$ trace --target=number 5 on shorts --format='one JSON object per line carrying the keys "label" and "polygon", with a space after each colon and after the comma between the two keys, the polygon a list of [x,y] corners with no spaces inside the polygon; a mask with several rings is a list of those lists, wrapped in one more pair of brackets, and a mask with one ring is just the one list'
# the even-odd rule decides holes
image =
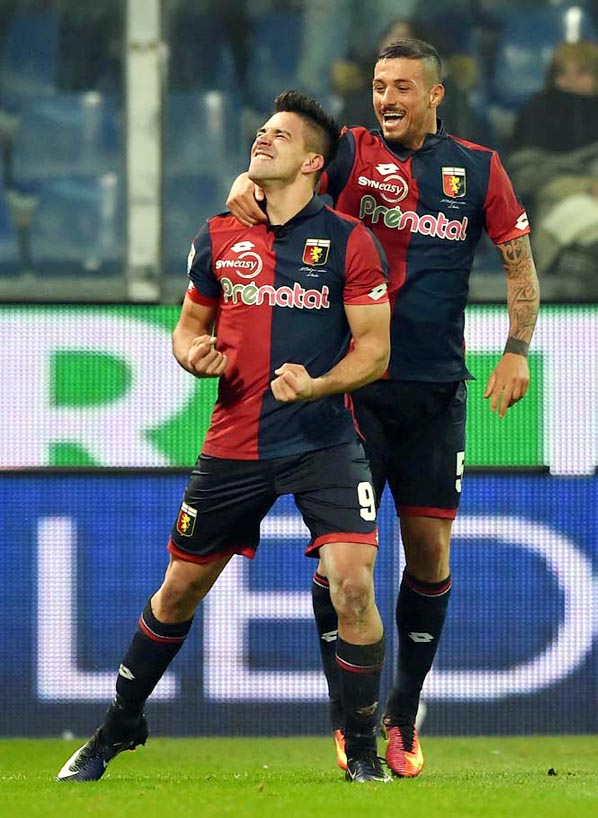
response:
{"label": "number 5 on shorts", "polygon": [[375,498],[373,489],[370,483],[366,481],[361,481],[357,487],[358,499],[360,507],[360,516],[367,521],[374,521],[376,517]]}
{"label": "number 5 on shorts", "polygon": [[456,476],[455,489],[457,493],[461,493],[462,487],[462,479],[464,471],[465,455],[465,451],[461,451],[457,453],[456,470]]}

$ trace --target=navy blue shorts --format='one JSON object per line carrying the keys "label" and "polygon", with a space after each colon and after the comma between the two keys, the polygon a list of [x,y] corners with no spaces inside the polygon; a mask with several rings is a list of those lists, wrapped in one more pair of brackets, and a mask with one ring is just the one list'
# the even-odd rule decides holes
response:
{"label": "navy blue shorts", "polygon": [[383,380],[365,386],[352,394],[354,409],[359,428],[365,439],[364,446],[371,468],[377,499],[381,498],[385,485],[389,486],[398,514],[408,516],[425,516],[454,519],[459,504],[464,461],[467,388],[464,382],[434,383]]}
{"label": "navy blue shorts", "polygon": [[353,542],[377,545],[377,530],[375,500],[370,471],[361,443],[355,441],[326,449],[270,460],[231,460],[200,455],[188,482],[177,518],[173,526],[168,546],[170,552],[181,559],[198,563],[207,563],[231,554],[241,554],[252,559],[259,544],[260,523],[280,495],[292,494],[312,537],[305,553],[317,558],[319,547],[329,542]]}

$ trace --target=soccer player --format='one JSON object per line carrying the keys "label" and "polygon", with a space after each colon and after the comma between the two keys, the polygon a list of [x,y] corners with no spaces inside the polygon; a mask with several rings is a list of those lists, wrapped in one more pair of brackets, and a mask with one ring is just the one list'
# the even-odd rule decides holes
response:
{"label": "soccer player", "polygon": [[[530,247],[528,218],[495,151],[447,134],[436,112],[444,97],[441,63],[435,47],[413,38],[394,42],[382,50],[374,67],[373,105],[381,130],[345,129],[337,156],[322,178],[320,192],[329,194],[340,211],[358,217],[373,230],[387,253],[389,265],[389,293],[392,311],[390,364],[385,377],[355,392],[352,396],[379,502],[385,485],[389,486],[398,513],[406,564],[395,607],[400,649],[395,684],[386,701],[382,728],[388,740],[386,760],[394,775],[413,778],[422,771],[423,758],[415,723],[423,683],[434,659],[445,620],[451,589],[449,558],[451,528],[458,509],[464,465],[466,381],[471,378],[464,361],[464,315],[475,248],[484,229],[498,248],[506,274],[509,329],[503,354],[489,378],[484,395],[500,417],[527,393],[529,382],[527,355],[539,307],[539,286]],[[314,577],[313,600],[323,663],[330,691],[332,724],[339,766],[344,766],[343,707],[334,655],[334,635],[337,625],[324,565],[320,564]],[[235,181],[228,202],[232,212],[249,225],[263,218],[256,199],[262,194],[243,175]]]}
{"label": "soccer player", "polygon": [[190,478],[169,540],[170,562],[162,585],[146,604],[116,680],[116,695],[95,735],[68,760],[58,774],[58,781],[97,781],[116,754],[145,743],[148,733],[143,706],[188,635],[196,608],[235,553],[252,559],[258,546],[260,523],[279,495],[292,493],[312,536],[306,554],[320,558],[338,619],[336,651],[344,710],[348,782],[388,781],[376,751],[376,711],[384,652],[383,627],[374,597],[372,573],[377,549],[376,510],[370,472],[344,393],[380,377],[388,364],[390,312],[385,281],[386,260],[374,237],[358,220],[333,212],[314,193],[318,178],[338,147],[338,126],[316,102],[296,92],[284,92],[275,100],[275,113],[258,132],[251,150],[249,175],[265,192],[267,222],[248,229],[227,212],[209,219],[193,242],[189,258],[189,286],[173,337],[173,352],[180,365],[196,377],[219,377],[218,397],[201,453]]}

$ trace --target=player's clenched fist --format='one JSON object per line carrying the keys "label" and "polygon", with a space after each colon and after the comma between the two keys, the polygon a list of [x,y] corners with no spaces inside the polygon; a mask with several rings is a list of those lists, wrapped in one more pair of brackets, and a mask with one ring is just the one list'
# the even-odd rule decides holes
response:
{"label": "player's clenched fist", "polygon": [[189,370],[198,377],[219,377],[225,371],[228,361],[228,357],[215,348],[216,336],[202,335],[194,338],[189,348],[187,356],[187,361]]}
{"label": "player's clenched fist", "polygon": [[278,401],[285,402],[294,402],[304,400],[308,400],[313,397],[314,389],[314,379],[312,379],[303,365],[289,363],[285,363],[275,371],[276,378],[271,383],[271,388],[274,396]]}

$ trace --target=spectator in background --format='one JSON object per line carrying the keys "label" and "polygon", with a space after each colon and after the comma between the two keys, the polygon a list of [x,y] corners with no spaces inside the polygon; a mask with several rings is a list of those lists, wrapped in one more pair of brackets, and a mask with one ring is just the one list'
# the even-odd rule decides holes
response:
{"label": "spectator in background", "polygon": [[581,41],[573,43],[562,43],[556,50],[549,68],[544,89],[527,101],[520,110],[516,122],[512,139],[512,146],[518,148],[531,146],[555,152],[567,152],[585,146],[591,141],[598,139],[598,43]]}
{"label": "spectator in background", "polygon": [[574,43],[562,43],[556,50],[548,72],[544,89],[525,103],[519,112],[512,139],[508,164],[513,180],[525,202],[535,227],[533,247],[539,272],[561,274],[565,287],[573,274],[583,278],[583,284],[596,288],[594,268],[598,245],[598,43],[581,41]]}
{"label": "spectator in background", "polygon": [[[364,76],[368,87],[372,62],[376,55],[375,46],[392,21],[398,18],[408,20],[415,13],[419,0],[304,0],[301,4],[303,24],[303,30],[298,71],[298,85],[319,98],[327,98],[335,89],[331,87],[330,66],[338,61],[344,62],[349,60],[357,65]],[[262,5],[266,0],[258,0]]]}

